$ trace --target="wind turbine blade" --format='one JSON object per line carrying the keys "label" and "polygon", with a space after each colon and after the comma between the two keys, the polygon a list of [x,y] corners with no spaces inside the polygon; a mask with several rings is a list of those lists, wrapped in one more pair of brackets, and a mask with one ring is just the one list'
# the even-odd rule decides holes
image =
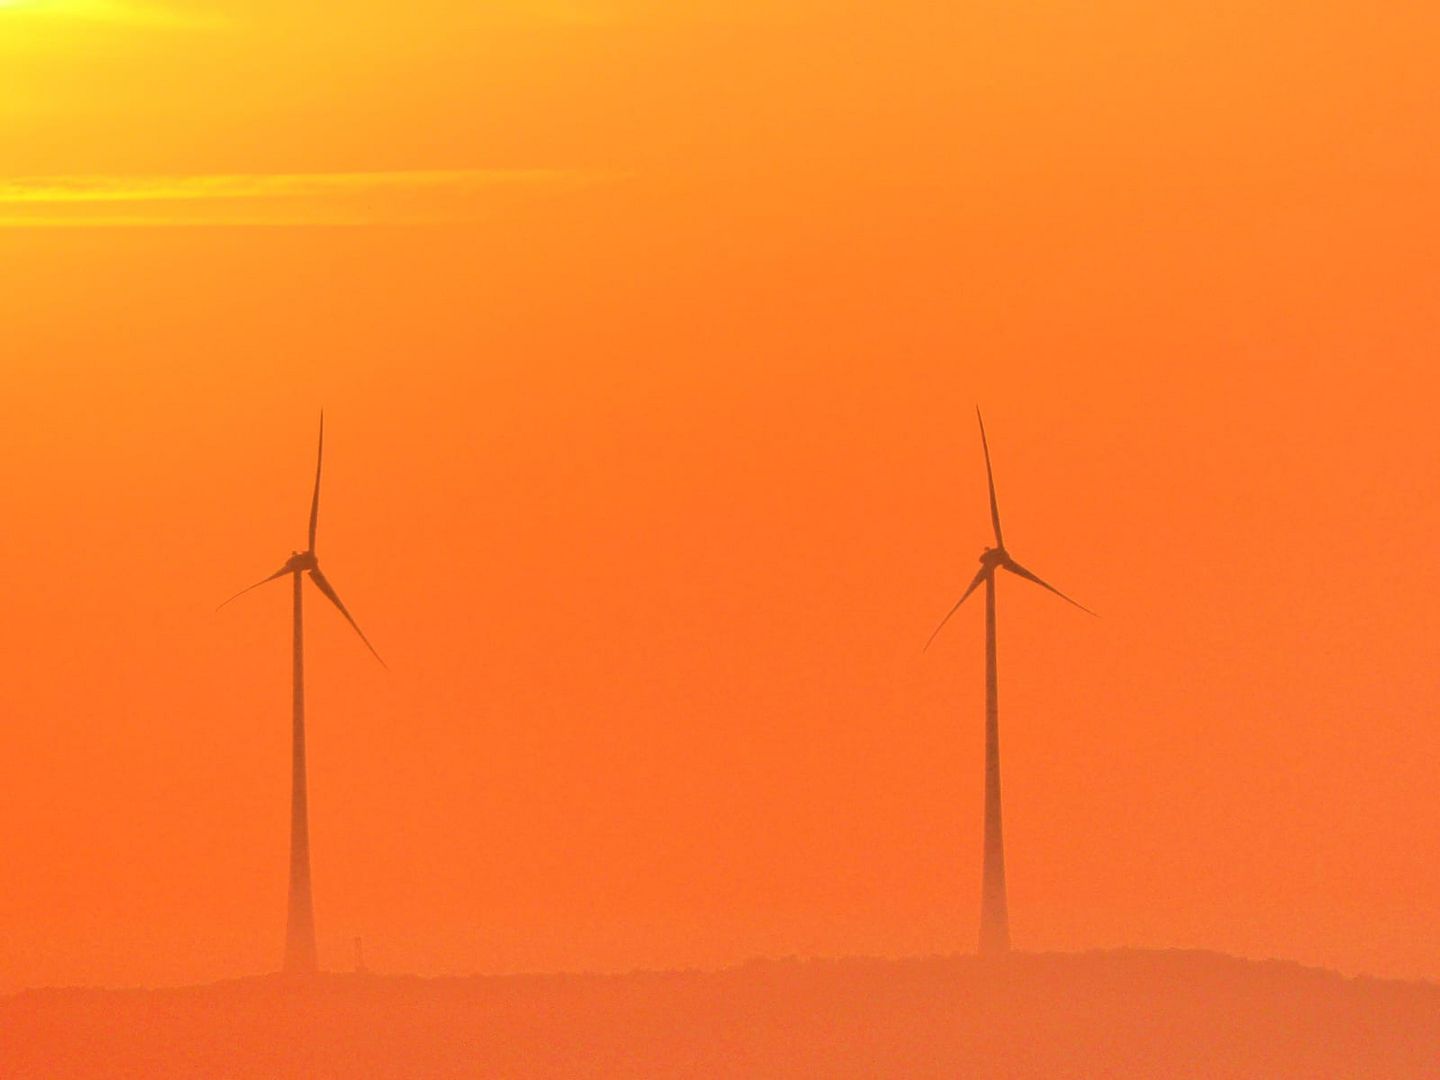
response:
{"label": "wind turbine blade", "polygon": [[287,561],[287,564],[274,573],[247,587],[225,601],[217,607],[217,611],[247,593],[269,582],[284,576],[292,572],[292,568]]}
{"label": "wind turbine blade", "polygon": [[977,405],[977,418],[979,422],[986,467],[991,514],[997,548],[1003,548],[1003,543],[1000,520],[989,450],[982,416]]}
{"label": "wind turbine blade", "polygon": [[927,651],[940,632],[949,620],[975,590],[985,579],[989,570],[983,566],[978,572],[960,598],[945,616],[927,641],[923,651]]}
{"label": "wind turbine blade", "polygon": [[323,409],[320,418],[319,441],[317,453],[317,463],[313,496],[309,522],[308,549],[311,553],[315,550],[317,530],[320,492],[321,470],[323,459],[324,417]]}
{"label": "wind turbine blade", "polygon": [[1013,560],[1009,560],[1003,564],[1004,568],[1050,591],[1085,612],[1097,617],[1096,613],[1085,607]]}
{"label": "wind turbine blade", "polygon": [[360,628],[322,572],[317,567],[309,571],[312,580],[322,593],[335,605],[383,667],[388,667]]}

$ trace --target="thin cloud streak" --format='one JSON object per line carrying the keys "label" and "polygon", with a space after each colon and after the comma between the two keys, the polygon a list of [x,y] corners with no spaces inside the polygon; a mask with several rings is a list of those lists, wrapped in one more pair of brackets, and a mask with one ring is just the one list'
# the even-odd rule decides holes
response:
{"label": "thin cloud streak", "polygon": [[0,178],[0,227],[92,227],[242,225],[362,225],[460,221],[480,216],[496,195],[507,191],[558,190],[619,178],[618,174],[554,169],[471,169],[309,173],[94,175]]}
{"label": "thin cloud streak", "polygon": [[32,203],[131,202],[309,196],[384,190],[470,190],[502,184],[554,181],[575,175],[562,170],[526,169],[494,169],[486,170],[381,171],[371,172],[288,173],[33,177],[0,179],[0,204]]}

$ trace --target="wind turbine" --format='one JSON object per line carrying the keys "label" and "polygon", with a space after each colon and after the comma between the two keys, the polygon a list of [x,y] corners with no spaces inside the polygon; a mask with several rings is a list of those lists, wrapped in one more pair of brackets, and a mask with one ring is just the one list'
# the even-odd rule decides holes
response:
{"label": "wind turbine", "polygon": [[926,651],[952,616],[981,584],[985,585],[986,612],[985,633],[986,721],[985,738],[984,848],[981,922],[978,951],[984,956],[1008,953],[1010,942],[1001,813],[996,644],[996,572],[1002,569],[1037,584],[1091,615],[1096,614],[1064,594],[1013,559],[1004,546],[990,458],[983,420],[977,408],[986,468],[995,545],[985,549],[980,557],[981,566],[960,598],[941,621],[925,645]]}
{"label": "wind turbine", "polygon": [[228,599],[222,607],[259,586],[288,575],[293,578],[293,691],[291,835],[289,893],[284,970],[288,973],[314,973],[317,965],[310,867],[305,746],[302,596],[302,577],[307,573],[314,584],[336,607],[380,663],[384,663],[319,567],[315,549],[318,519],[324,426],[322,411],[314,490],[309,521],[308,546],[304,551],[294,552],[279,570]]}

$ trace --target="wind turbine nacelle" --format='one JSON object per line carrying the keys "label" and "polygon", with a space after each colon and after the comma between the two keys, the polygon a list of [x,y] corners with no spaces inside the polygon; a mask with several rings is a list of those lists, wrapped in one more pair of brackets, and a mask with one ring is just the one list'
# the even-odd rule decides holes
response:
{"label": "wind turbine nacelle", "polygon": [[297,572],[317,569],[318,563],[314,553],[309,551],[293,552],[290,558],[285,565],[281,572]]}
{"label": "wind turbine nacelle", "polygon": [[997,547],[983,549],[978,562],[992,570],[1001,566],[1008,560],[1008,555],[1003,548]]}

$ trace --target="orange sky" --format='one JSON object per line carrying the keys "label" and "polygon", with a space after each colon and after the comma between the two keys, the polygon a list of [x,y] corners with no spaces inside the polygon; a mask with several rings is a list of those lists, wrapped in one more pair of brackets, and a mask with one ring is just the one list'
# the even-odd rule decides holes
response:
{"label": "orange sky", "polygon": [[423,973],[724,964],[754,955],[923,954],[973,948],[979,899],[982,609],[968,607],[927,655],[920,646],[972,573],[988,527],[974,404],[985,406],[1007,539],[1017,558],[1104,616],[1097,622],[1010,578],[999,587],[1002,732],[1013,936],[1021,949],[1192,945],[1376,973],[1440,978],[1440,724],[1436,389],[1440,90],[1432,59],[1440,18],[1428,5],[1141,3],[878,4],[593,2],[348,5],[344,16],[296,16],[279,3],[56,2],[0,4],[0,555],[6,574],[0,714],[0,986],[205,980],[275,967],[282,947],[288,803],[288,595],[280,586],[213,609],[303,543],[317,410],[327,408],[327,475],[319,545],[328,573],[393,670],[380,670],[335,614],[310,605],[308,651],[314,876],[322,964],[346,968],[358,933],[372,968]]}

